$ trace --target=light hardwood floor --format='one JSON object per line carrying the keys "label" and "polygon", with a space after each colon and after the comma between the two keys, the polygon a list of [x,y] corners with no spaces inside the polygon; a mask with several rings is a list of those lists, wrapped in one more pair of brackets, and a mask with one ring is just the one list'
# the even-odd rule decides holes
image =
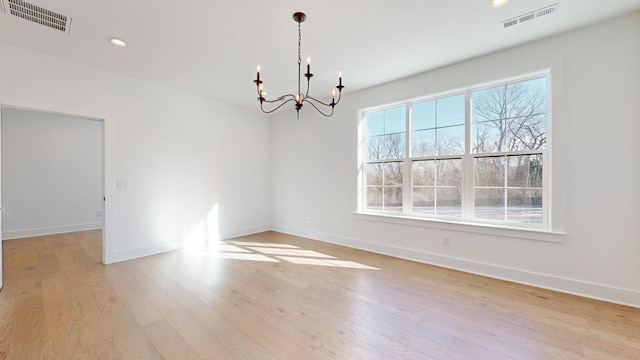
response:
{"label": "light hardwood floor", "polygon": [[384,359],[640,359],[640,310],[505,282],[272,232],[225,241],[207,248],[188,249],[105,266],[100,263],[100,232],[91,231],[4,242],[4,288],[0,294],[0,359]]}

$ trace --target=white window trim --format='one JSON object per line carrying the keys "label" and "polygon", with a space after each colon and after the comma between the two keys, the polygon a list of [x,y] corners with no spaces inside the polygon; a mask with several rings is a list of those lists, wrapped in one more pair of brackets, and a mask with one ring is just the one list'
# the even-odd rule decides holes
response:
{"label": "white window trim", "polygon": [[562,243],[566,241],[566,233],[561,231],[556,231],[544,229],[529,228],[472,222],[447,220],[438,218],[427,218],[396,215],[385,213],[369,213],[353,212],[353,219],[361,221],[380,222],[398,225],[420,227],[458,232],[463,232],[493,236],[557,243]]}
{"label": "white window trim", "polygon": [[[554,231],[552,225],[551,171],[552,167],[550,151],[552,144],[552,89],[551,68],[521,75],[469,86],[462,88],[421,97],[360,109],[358,113],[358,140],[357,157],[358,161],[357,190],[357,205],[354,215],[355,219],[425,227],[467,232],[553,242],[563,242],[566,234],[560,231]],[[466,162],[472,161],[476,155],[471,153],[471,113],[470,100],[471,92],[510,83],[525,81],[542,77],[546,77],[547,109],[546,129],[547,133],[547,147],[539,151],[542,155],[545,168],[543,175],[543,224],[512,223],[504,221],[494,221],[474,218],[470,216],[473,211],[473,201],[472,194],[474,187],[473,171],[466,171],[461,181],[463,218],[431,217],[411,214],[407,204],[411,198],[411,186],[403,186],[403,213],[396,213],[370,210],[366,210],[366,195],[364,191],[365,178],[364,169],[364,122],[365,114],[377,111],[381,111],[402,106],[406,106],[406,129],[410,129],[410,109],[412,104],[464,93],[465,97],[465,146],[467,150],[463,155],[451,157],[462,158],[463,168],[469,166]],[[400,159],[403,163],[403,179],[411,179],[411,156]],[[409,141],[406,140],[406,154],[410,154]],[[500,154],[482,154],[479,156],[495,156]]]}

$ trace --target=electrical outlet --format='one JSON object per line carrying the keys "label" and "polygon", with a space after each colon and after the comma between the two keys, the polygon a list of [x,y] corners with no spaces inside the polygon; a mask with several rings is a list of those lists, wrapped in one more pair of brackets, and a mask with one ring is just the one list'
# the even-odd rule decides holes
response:
{"label": "electrical outlet", "polygon": [[442,243],[443,246],[451,246],[451,237],[449,236],[444,236]]}
{"label": "electrical outlet", "polygon": [[97,217],[102,217],[103,213],[102,211],[97,211]]}
{"label": "electrical outlet", "polygon": [[309,215],[306,219],[306,221],[308,224],[312,223],[312,219]]}

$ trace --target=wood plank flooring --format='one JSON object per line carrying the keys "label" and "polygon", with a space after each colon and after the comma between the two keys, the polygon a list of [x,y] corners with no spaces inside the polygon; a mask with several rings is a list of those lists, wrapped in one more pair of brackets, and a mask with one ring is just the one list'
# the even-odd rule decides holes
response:
{"label": "wood plank flooring", "polygon": [[0,293],[0,359],[448,359],[640,359],[640,310],[444,269],[273,232],[259,234],[106,266],[101,264],[101,239],[98,230],[4,242],[4,288]]}

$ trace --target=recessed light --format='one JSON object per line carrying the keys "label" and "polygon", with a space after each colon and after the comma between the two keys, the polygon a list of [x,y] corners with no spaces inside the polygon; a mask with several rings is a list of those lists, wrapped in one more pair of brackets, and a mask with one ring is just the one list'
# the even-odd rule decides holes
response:
{"label": "recessed light", "polygon": [[111,38],[109,38],[110,43],[115,46],[121,47],[125,47],[127,45],[125,41],[121,39],[113,37]]}
{"label": "recessed light", "polygon": [[508,0],[492,0],[491,4],[493,8],[494,7],[501,7],[505,5],[510,1]]}

